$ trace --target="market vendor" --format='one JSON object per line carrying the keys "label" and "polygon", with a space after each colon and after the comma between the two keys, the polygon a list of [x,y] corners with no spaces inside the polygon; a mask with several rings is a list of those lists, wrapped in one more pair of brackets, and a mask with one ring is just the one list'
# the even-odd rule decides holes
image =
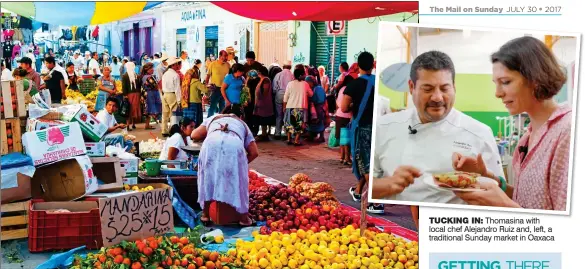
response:
{"label": "market vendor", "polygon": [[[493,77],[496,87],[495,96],[502,100],[511,115],[517,115],[524,112],[528,114],[530,121],[527,132],[521,137],[513,154],[512,164],[515,182],[513,187],[503,181],[498,185],[481,184],[483,188],[488,190],[480,192],[456,193],[459,197],[471,204],[477,205],[565,211],[567,202],[571,133],[572,110],[570,104],[557,104],[553,98],[561,89],[567,80],[567,78],[553,54],[542,41],[534,37],[526,36],[509,41],[490,57],[493,67]],[[493,175],[492,168],[479,157],[474,157],[458,155],[461,170],[489,175]]]}
{"label": "market vendor", "polygon": [[63,74],[56,68],[55,57],[50,56],[45,59],[45,65],[49,70],[48,74],[42,77],[45,82],[46,83],[40,86],[39,90],[48,89],[50,93],[51,99],[51,103],[55,104],[59,104],[62,100],[66,99],[66,95],[65,90],[66,90],[66,86]]}
{"label": "market vendor", "polygon": [[69,62],[66,66],[66,73],[69,81],[68,88],[71,90],[79,91],[79,87],[78,84],[82,82],[83,80],[78,74],[76,70],[75,71],[75,66],[73,62]]}
{"label": "market vendor", "polygon": [[125,139],[124,135],[120,133],[113,133],[119,129],[125,129],[127,125],[123,124],[118,124],[116,120],[114,115],[117,111],[119,106],[118,104],[118,100],[112,97],[107,97],[105,109],[99,111],[96,117],[100,122],[105,124],[108,128],[107,132],[101,140],[105,142],[106,146],[115,146],[119,145],[124,147],[125,151],[130,152],[133,147],[133,141]]}
{"label": "market vendor", "polygon": [[[163,146],[159,160],[170,160],[187,161],[189,157],[182,147],[191,145],[192,141],[190,137],[191,134],[195,128],[195,120],[185,117],[180,120],[179,124],[171,126],[169,139],[167,138]],[[174,165],[166,165],[170,168],[174,168]]]}
{"label": "market vendor", "polygon": [[95,109],[97,111],[103,110],[106,104],[106,100],[111,96],[114,96],[117,92],[115,80],[111,75],[111,68],[107,65],[103,70],[103,76],[99,77],[96,81],[99,89],[98,95],[96,100]]}
{"label": "market vendor", "polygon": [[208,224],[210,220],[210,206],[212,201],[222,202],[231,205],[240,215],[239,224],[243,226],[251,226],[253,222],[248,213],[249,206],[248,177],[248,164],[258,157],[258,149],[253,134],[242,119],[244,113],[241,106],[232,105],[225,108],[222,112],[204,120],[203,124],[193,131],[191,137],[195,141],[203,141],[198,161],[198,174],[197,178],[198,188],[198,201],[203,209],[201,220],[204,224]]}
{"label": "market vendor", "polygon": [[[440,189],[424,182],[421,176],[426,172],[449,172],[455,170],[453,166],[453,153],[460,153],[468,156],[481,155],[489,172],[482,176],[499,178],[504,176],[500,157],[492,131],[488,126],[472,118],[453,108],[455,101],[455,70],[453,62],[447,54],[437,51],[430,51],[419,55],[412,63],[409,84],[414,106],[401,112],[391,113],[378,118],[377,123],[373,163],[372,197],[378,199],[457,204],[467,204],[463,200],[457,197],[453,191]],[[467,166],[459,169],[466,170]]]}

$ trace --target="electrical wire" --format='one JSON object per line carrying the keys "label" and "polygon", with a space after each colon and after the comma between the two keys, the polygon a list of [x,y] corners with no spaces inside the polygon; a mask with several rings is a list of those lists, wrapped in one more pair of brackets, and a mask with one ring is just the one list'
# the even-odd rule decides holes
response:
{"label": "electrical wire", "polygon": [[411,16],[407,18],[404,18],[404,16],[402,22],[405,22],[410,19],[419,14],[417,13],[419,12],[413,12]]}

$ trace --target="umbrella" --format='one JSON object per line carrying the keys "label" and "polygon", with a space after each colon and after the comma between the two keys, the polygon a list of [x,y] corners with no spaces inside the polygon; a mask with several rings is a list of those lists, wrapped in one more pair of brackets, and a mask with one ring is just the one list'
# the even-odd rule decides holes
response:
{"label": "umbrella", "polygon": [[388,15],[405,12],[417,12],[419,7],[418,2],[414,1],[386,2],[360,2],[352,1],[348,2],[334,1],[312,1],[308,2],[286,1],[262,2],[248,1],[241,1],[215,2],[212,3],[232,13],[248,18],[267,21],[284,21],[288,20],[313,21],[351,20]]}
{"label": "umbrella", "polygon": [[93,25],[106,23],[123,19],[134,15],[158,5],[163,2],[99,2],[89,1],[87,2],[2,2],[2,8],[31,19],[40,22],[57,25]]}

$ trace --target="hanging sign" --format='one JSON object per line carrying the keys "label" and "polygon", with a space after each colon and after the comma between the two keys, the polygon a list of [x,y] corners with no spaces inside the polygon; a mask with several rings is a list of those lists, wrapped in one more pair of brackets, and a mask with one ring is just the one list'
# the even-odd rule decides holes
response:
{"label": "hanging sign", "polygon": [[327,24],[327,35],[332,36],[345,36],[346,34],[346,25],[345,21],[328,21]]}

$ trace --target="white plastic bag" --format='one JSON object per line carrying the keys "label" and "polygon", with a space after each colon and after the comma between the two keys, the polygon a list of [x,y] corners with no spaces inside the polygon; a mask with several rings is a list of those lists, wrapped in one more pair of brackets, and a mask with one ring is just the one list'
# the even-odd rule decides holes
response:
{"label": "white plastic bag", "polygon": [[2,169],[1,172],[1,189],[6,189],[18,187],[17,176],[18,173],[28,176],[32,178],[36,170],[34,166],[28,165],[26,166],[18,167],[6,169]]}

